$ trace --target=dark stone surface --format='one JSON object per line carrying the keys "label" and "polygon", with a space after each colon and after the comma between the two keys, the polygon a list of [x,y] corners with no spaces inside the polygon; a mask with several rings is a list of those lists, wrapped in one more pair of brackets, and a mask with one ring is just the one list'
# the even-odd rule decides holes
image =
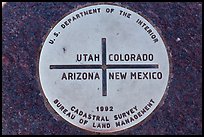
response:
{"label": "dark stone surface", "polygon": [[[11,2],[5,5],[2,11],[3,18],[2,25],[3,40],[2,43],[2,117],[2,134],[6,135],[27,134],[54,134],[58,135],[71,134],[90,134],[82,130],[71,125],[67,122],[61,121],[56,121],[45,107],[37,81],[38,78],[36,74],[37,66],[38,52],[44,36],[55,22],[60,19],[63,15],[79,5],[83,5],[87,3],[74,3],[70,2],[64,3],[26,3],[22,2],[16,3]],[[202,3],[142,3],[131,3],[125,2],[121,5],[128,6],[133,10],[138,11],[147,17],[160,29],[168,47],[172,55],[172,71],[173,77],[163,106],[155,112],[151,118],[141,126],[122,132],[122,134],[202,134],[202,86],[202,78],[201,80],[202,71]]]}

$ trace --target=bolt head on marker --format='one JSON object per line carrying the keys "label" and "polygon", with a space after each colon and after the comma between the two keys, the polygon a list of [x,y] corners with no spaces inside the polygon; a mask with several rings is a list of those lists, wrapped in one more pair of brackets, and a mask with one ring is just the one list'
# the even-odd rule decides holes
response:
{"label": "bolt head on marker", "polygon": [[48,34],[45,40],[41,50],[39,62],[39,69],[40,83],[45,97],[52,108],[64,119],[70,123],[80,128],[93,132],[106,133],[110,133],[124,130],[139,124],[147,118],[154,111],[161,101],[165,93],[169,78],[169,60],[167,51],[164,43],[161,37],[155,28],[143,17],[137,13],[128,9],[119,6],[106,4],[100,4],[81,8],[73,12],[68,14],[58,22]]}

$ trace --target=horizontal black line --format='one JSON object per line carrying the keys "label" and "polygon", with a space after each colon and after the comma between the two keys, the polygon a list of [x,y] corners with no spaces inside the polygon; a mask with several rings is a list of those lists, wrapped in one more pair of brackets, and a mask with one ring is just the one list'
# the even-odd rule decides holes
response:
{"label": "horizontal black line", "polygon": [[[126,65],[110,64],[112,65],[106,65],[107,69],[132,69],[130,68],[137,69],[137,68],[144,69],[157,68],[160,66],[157,64],[140,64],[132,65],[128,65],[124,64]],[[102,65],[50,65],[50,69],[102,69]]]}
{"label": "horizontal black line", "polygon": [[50,65],[50,69],[101,69],[101,65]]}
{"label": "horizontal black line", "polygon": [[120,69],[125,69],[136,68],[134,69],[139,68],[145,69],[152,68],[158,68],[158,64],[143,64],[129,65],[116,65],[118,64],[114,65],[113,64],[111,65],[107,65],[107,68],[110,69],[117,69],[122,68]]}

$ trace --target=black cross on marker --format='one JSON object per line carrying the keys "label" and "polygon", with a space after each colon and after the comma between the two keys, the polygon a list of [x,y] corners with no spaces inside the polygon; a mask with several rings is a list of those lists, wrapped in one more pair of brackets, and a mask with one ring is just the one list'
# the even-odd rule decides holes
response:
{"label": "black cross on marker", "polygon": [[158,64],[127,64],[123,65],[117,64],[112,65],[110,64],[106,64],[106,38],[102,38],[102,65],[50,65],[50,69],[102,69],[102,96],[107,96],[107,69],[137,69],[137,68],[141,69],[158,68]]}

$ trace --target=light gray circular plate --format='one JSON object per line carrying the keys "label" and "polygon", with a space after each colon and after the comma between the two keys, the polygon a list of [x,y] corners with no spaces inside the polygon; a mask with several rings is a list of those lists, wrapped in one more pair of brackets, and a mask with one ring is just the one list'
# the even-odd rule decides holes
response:
{"label": "light gray circular plate", "polygon": [[138,124],[148,117],[156,108],[164,95],[168,83],[169,75],[169,62],[167,50],[162,39],[157,31],[147,20],[137,13],[125,8],[115,5],[101,4],[84,7],[73,12],[67,15],[55,25],[46,38],[40,53],[39,68],[40,83],[45,96],[52,107],[60,116],[70,123],[83,129],[94,132],[107,133],[119,131],[126,129]]}

